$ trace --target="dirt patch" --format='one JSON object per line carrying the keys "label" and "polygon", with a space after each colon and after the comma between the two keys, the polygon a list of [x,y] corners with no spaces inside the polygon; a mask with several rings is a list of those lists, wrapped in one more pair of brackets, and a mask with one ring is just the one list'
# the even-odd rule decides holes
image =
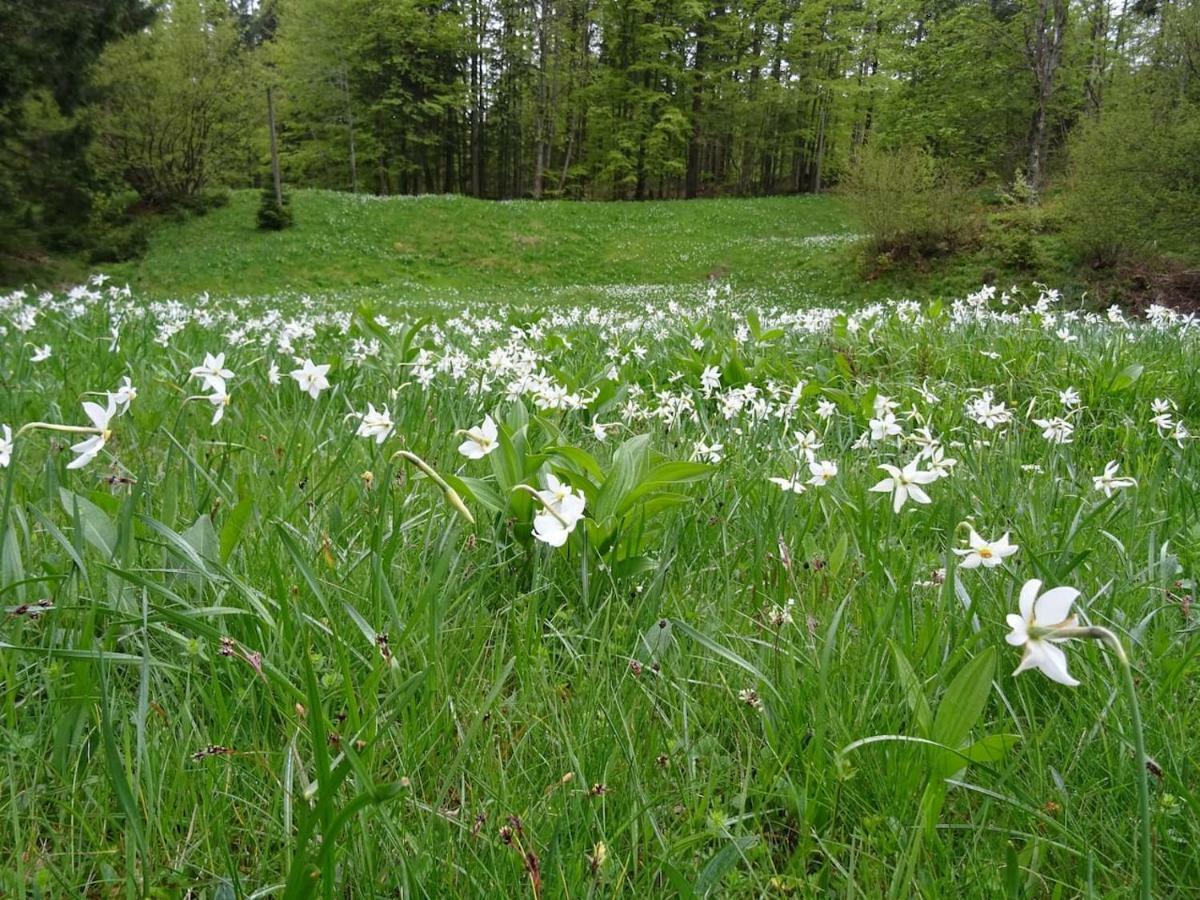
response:
{"label": "dirt patch", "polygon": [[1200,268],[1187,266],[1177,261],[1165,259],[1144,260],[1122,264],[1097,275],[1093,288],[1096,299],[1105,307],[1114,304],[1135,315],[1143,315],[1151,305],[1161,305],[1182,313],[1200,314]]}

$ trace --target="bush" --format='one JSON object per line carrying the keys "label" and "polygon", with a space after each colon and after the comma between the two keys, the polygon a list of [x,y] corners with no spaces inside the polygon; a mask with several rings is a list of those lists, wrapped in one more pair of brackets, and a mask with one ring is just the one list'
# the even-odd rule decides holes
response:
{"label": "bush", "polygon": [[974,202],[959,179],[926,151],[919,149],[886,150],[868,146],[847,174],[843,188],[867,235],[866,257],[873,260],[885,255],[891,261],[910,260],[915,261],[947,255],[972,239],[976,233],[978,218]]}
{"label": "bush", "polygon": [[289,197],[284,193],[283,202],[279,203],[276,199],[273,187],[268,186],[262,192],[257,215],[258,228],[264,230],[282,230],[293,225],[293,217]]}
{"label": "bush", "polygon": [[136,192],[131,190],[99,190],[90,196],[91,217],[86,234],[86,257],[89,264],[121,262],[140,257],[148,247],[150,224],[148,218],[138,211],[139,198]]}
{"label": "bush", "polygon": [[1068,239],[1080,258],[1096,267],[1107,267],[1169,253],[1200,259],[1200,120],[1198,105],[1172,97],[1169,102],[1151,102],[1147,94],[1132,92],[1112,95],[1101,116],[1082,123],[1070,147],[1070,175],[1066,201]]}

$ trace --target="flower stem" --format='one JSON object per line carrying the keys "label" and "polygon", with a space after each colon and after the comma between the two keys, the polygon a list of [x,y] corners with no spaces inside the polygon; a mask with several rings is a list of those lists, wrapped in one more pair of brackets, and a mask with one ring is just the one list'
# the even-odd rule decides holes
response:
{"label": "flower stem", "polygon": [[1149,780],[1143,727],[1131,662],[1117,636],[1107,629],[1091,625],[1087,630],[1096,638],[1107,644],[1117,657],[1122,671],[1122,681],[1130,713],[1136,757],[1140,826],[1140,897],[1144,900],[1151,900],[1153,884],[1152,840],[1149,795]]}
{"label": "flower stem", "polygon": [[[1145,900],[1151,900],[1153,873],[1148,771],[1143,728],[1131,663],[1122,650],[1117,653],[1121,663],[1126,697],[1130,710],[1136,755],[1139,809],[1140,817],[1141,897]],[[1119,642],[1113,634],[1110,642],[1119,648]]]}

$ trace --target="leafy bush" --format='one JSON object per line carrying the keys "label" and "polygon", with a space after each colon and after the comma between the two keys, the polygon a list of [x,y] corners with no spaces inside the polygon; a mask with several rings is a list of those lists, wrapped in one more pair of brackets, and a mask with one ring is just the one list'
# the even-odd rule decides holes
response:
{"label": "leafy bush", "polygon": [[889,150],[868,146],[846,176],[843,187],[868,237],[866,259],[917,260],[947,255],[971,240],[977,229],[977,215],[974,202],[959,179],[925,150],[908,148]]}
{"label": "leafy bush", "polygon": [[1040,275],[1050,262],[1049,255],[1059,255],[1053,252],[1061,244],[1059,220],[1046,207],[1025,205],[1029,196],[1019,193],[1021,178],[1017,179],[1018,190],[1003,201],[1011,204],[1008,208],[990,215],[980,243],[983,255],[992,260],[1007,272]]}
{"label": "leafy bush", "polygon": [[257,215],[258,228],[264,230],[282,230],[289,227],[293,224],[293,215],[288,196],[284,193],[281,204],[276,199],[273,187],[268,186],[262,192]]}
{"label": "leafy bush", "polygon": [[1099,117],[1081,124],[1070,149],[1070,182],[1066,197],[1068,239],[1080,257],[1094,266],[1104,267],[1166,252],[1200,258],[1200,121],[1200,108],[1187,102],[1151,103],[1145,94],[1115,95]]}

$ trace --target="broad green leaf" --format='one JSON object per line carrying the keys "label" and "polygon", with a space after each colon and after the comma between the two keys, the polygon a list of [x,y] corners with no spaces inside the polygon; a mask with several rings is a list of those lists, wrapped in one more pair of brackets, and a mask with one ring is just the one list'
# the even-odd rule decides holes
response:
{"label": "broad green leaf", "polygon": [[93,502],[64,488],[60,488],[60,500],[67,514],[74,517],[77,508],[84,539],[107,560],[111,559],[116,547],[118,534],[115,522]]}

